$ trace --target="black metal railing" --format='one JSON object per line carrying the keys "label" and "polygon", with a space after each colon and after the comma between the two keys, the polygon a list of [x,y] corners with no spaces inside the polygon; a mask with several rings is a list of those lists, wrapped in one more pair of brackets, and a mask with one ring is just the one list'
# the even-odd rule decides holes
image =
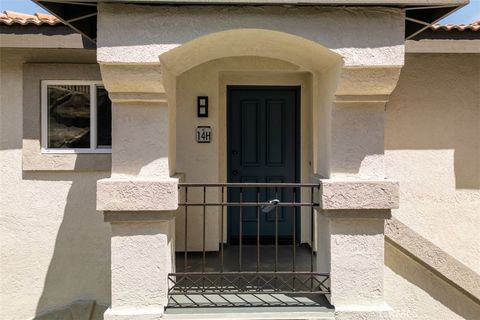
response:
{"label": "black metal railing", "polygon": [[[315,231],[314,208],[319,205],[315,201],[315,194],[319,187],[319,184],[297,183],[182,183],[178,185],[180,190],[179,210],[183,210],[183,252],[177,254],[176,272],[168,274],[170,296],[174,295],[264,293],[306,293],[329,294],[329,273],[315,272],[315,253],[313,247]],[[218,250],[207,251],[207,235],[211,221],[206,222],[209,211],[216,210],[220,221],[214,219],[220,226],[220,241]],[[301,245],[299,230],[300,217],[310,219],[310,243]],[[201,243],[191,238],[189,233],[191,228],[201,239]],[[229,220],[230,228],[224,228],[225,219]],[[194,228],[189,221],[193,217],[196,221]],[[189,250],[189,245],[196,245],[196,250]],[[224,229],[230,230],[227,237]]]}

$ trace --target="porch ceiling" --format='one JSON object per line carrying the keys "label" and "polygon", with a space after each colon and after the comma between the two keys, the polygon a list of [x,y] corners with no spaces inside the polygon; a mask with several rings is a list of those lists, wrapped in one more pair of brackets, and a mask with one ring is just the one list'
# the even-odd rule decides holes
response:
{"label": "porch ceiling", "polygon": [[415,36],[446,16],[467,4],[469,0],[355,0],[350,0],[347,2],[343,0],[232,0],[115,0],[32,0],[35,2],[91,41],[96,43],[97,33],[97,4],[102,2],[156,5],[269,5],[308,6],[308,5],[327,6],[380,6],[395,7],[404,9],[406,14],[405,33],[405,38],[409,39]]}

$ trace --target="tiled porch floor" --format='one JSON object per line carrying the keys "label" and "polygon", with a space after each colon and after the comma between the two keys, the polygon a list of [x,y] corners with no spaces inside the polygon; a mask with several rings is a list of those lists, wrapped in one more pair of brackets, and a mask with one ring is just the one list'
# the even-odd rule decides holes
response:
{"label": "tiled porch floor", "polygon": [[[272,311],[279,312],[322,312],[333,311],[332,307],[324,295],[312,293],[301,294],[265,293],[247,293],[237,294],[233,293],[211,294],[174,295],[170,297],[167,312],[169,314],[198,313],[221,312],[268,312]],[[279,245],[278,250],[277,271],[292,271],[293,263],[293,250],[291,245]],[[260,250],[260,271],[270,272],[275,270],[275,247],[271,245],[261,245]],[[223,271],[239,271],[239,246],[224,246],[224,259]],[[242,250],[242,271],[256,271],[257,261],[257,247],[243,245]],[[296,246],[295,263],[297,271],[310,271],[311,251],[309,246]],[[220,256],[219,252],[206,252],[204,272],[217,272],[221,270]],[[188,259],[187,272],[201,271],[203,258],[202,252],[188,252]],[[184,252],[179,252],[176,256],[176,264],[177,272],[184,272]]]}
{"label": "tiled porch floor", "polygon": [[[239,253],[240,247],[237,245],[224,245],[224,271],[239,271]],[[293,263],[293,249],[292,245],[278,245],[278,258],[277,271],[292,271]],[[275,245],[260,245],[260,271],[275,271]],[[255,271],[257,264],[257,247],[254,245],[242,245],[242,271]],[[296,246],[295,261],[297,271],[310,271],[311,248],[307,245]],[[206,263],[204,271],[208,272],[221,271],[220,252],[206,252]],[[188,252],[187,262],[188,260],[187,272],[198,271],[202,271],[202,252]],[[177,272],[184,272],[184,253],[179,251],[176,255],[176,268]]]}

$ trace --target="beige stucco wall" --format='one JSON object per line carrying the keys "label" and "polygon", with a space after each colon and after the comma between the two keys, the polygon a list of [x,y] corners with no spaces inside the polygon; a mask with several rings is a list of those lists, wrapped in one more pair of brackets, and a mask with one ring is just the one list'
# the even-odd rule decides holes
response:
{"label": "beige stucco wall", "polygon": [[384,274],[385,280],[384,284],[386,301],[392,309],[391,316],[391,320],[404,320],[408,319],[423,320],[458,320],[462,319],[475,320],[479,318],[480,312],[480,305],[467,297],[461,292],[403,253],[387,242],[385,243],[385,267]]}
{"label": "beige stucco wall", "polygon": [[392,213],[396,218],[480,274],[480,234],[477,229],[480,224],[480,56],[473,54],[409,54],[398,85],[387,105],[385,119],[385,142],[387,169],[387,176],[400,182],[400,208]]}
{"label": "beige stucco wall", "polygon": [[[95,61],[95,52],[44,50],[29,51],[2,49],[0,70],[1,76],[0,151],[1,273],[11,275],[0,279],[0,308],[7,319],[28,319],[55,307],[70,304],[73,300],[92,299],[108,306],[110,298],[109,229],[95,209],[95,180],[109,176],[109,172],[22,172],[22,63],[27,62],[48,62],[91,63]],[[475,271],[480,272],[479,258],[480,192],[480,59],[474,55],[408,55],[398,86],[386,108],[385,121],[386,176],[401,182],[401,208],[393,212],[398,219]],[[222,181],[225,177],[225,142],[219,133],[224,132],[224,85],[229,84],[301,84],[302,91],[302,122],[308,115],[308,93],[312,78],[308,72],[292,64],[276,60],[243,57],[217,60],[199,66],[181,75],[176,84],[177,115],[182,115],[176,122],[177,148],[176,171],[185,174],[186,181]],[[393,319],[405,319],[405,315],[422,319],[438,319],[438,314],[445,315],[445,319],[466,318],[473,319],[478,309],[463,296],[402,254],[386,245],[385,287],[387,301],[393,309]],[[312,158],[308,134],[313,129],[306,125],[302,134],[302,181],[311,173],[307,160]],[[211,145],[199,145],[194,142],[194,128],[198,125],[211,125],[215,131]],[[199,95],[208,95],[210,99],[210,118],[196,119],[195,98]],[[219,234],[218,214],[213,219],[216,226],[208,245],[215,248]],[[265,72],[273,68],[282,71],[274,74]],[[246,68],[252,68],[249,73],[238,73]],[[203,160],[204,167],[199,167],[199,160]],[[193,151],[198,157],[191,157]]]}
{"label": "beige stucco wall", "polygon": [[23,62],[56,63],[95,63],[95,51],[42,49],[27,50],[1,48],[0,55],[0,211],[0,307],[2,319],[30,319],[37,315],[71,304],[75,300],[96,300],[99,304],[110,305],[110,232],[109,225],[103,222],[103,216],[95,210],[96,180],[108,176],[109,171],[89,172],[59,171],[30,172],[22,171],[22,156]]}
{"label": "beige stucco wall", "polygon": [[[476,54],[408,54],[398,85],[386,107],[385,121],[386,177],[400,181],[400,208],[392,211],[395,217],[414,231],[440,248],[474,271],[480,274],[480,234],[478,230],[480,223],[480,56]],[[480,313],[478,306],[474,307],[467,298],[394,248],[386,245],[386,289],[387,301],[394,309],[394,319],[403,319],[415,314],[417,319],[438,319],[441,313],[441,319],[476,319]]]}
{"label": "beige stucco wall", "polygon": [[[343,57],[347,66],[363,65],[390,66],[403,64],[404,40],[404,14],[400,9],[375,7],[369,8],[309,7],[252,6],[143,6],[103,3],[98,6],[98,62],[103,63],[157,63],[159,54],[167,52],[202,36],[225,31],[245,28],[276,31],[300,37],[322,45]],[[259,43],[255,47],[245,46],[245,52],[253,50],[274,57],[282,55],[287,51],[299,53],[295,47],[276,52],[262,52],[265,43]],[[177,67],[187,69],[205,57],[201,55],[192,55],[184,60]],[[229,48],[216,47],[215,50],[208,49],[210,56],[205,62],[213,58],[222,56],[222,51]],[[315,61],[315,55],[311,55],[309,59],[304,59],[303,63]],[[198,48],[201,53],[206,48]],[[250,41],[247,37],[241,41]]]}

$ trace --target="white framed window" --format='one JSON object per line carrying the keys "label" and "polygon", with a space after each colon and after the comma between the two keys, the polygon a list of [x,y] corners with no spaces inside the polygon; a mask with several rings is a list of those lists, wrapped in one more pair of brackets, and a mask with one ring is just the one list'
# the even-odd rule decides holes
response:
{"label": "white framed window", "polygon": [[41,85],[41,106],[42,128],[41,137],[42,153],[111,153],[111,102],[103,85],[100,81],[58,80],[42,80]]}

